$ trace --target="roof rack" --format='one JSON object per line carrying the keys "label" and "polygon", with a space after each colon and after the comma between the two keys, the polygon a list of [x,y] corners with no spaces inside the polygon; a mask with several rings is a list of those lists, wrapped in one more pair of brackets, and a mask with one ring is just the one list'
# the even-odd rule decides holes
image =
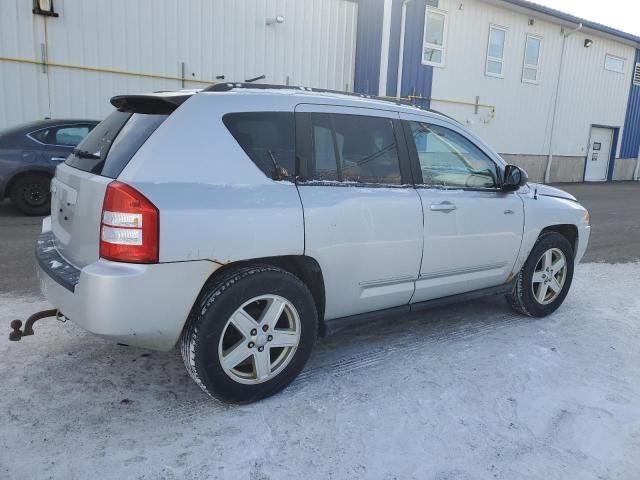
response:
{"label": "roof rack", "polygon": [[237,89],[292,90],[298,90],[302,92],[325,93],[384,101],[402,105],[414,106],[410,100],[392,97],[381,97],[353,92],[349,92],[326,89],[312,87],[294,86],[275,84],[263,84],[240,82],[222,82],[210,85],[202,90],[204,92],[222,92],[229,91],[233,89]]}
{"label": "roof rack", "polygon": [[242,82],[221,82],[210,85],[201,90],[204,92],[225,92],[234,89],[266,89],[287,90],[298,90],[302,92],[327,93],[353,97],[369,99],[393,103],[397,105],[411,106],[428,112],[437,114],[459,123],[459,122],[452,117],[434,109],[418,106],[410,99],[394,97],[384,97],[365,94],[310,87],[282,85],[278,84],[262,84]]}

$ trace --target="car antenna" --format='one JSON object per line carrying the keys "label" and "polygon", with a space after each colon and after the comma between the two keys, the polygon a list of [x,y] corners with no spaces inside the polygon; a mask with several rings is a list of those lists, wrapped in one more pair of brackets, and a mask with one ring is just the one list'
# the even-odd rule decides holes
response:
{"label": "car antenna", "polygon": [[252,78],[248,79],[245,80],[245,83],[252,83],[261,80],[266,79],[266,75],[262,75]]}

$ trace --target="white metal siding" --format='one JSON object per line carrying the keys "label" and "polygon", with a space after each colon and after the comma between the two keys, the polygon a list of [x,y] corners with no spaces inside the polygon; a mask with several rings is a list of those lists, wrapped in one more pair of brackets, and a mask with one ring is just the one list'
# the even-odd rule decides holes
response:
{"label": "white metal siding", "polygon": [[[546,155],[549,150],[551,118],[562,45],[561,26],[539,18],[532,14],[523,14],[476,0],[465,0],[461,11],[459,0],[440,0],[440,8],[448,11],[447,65],[443,68],[434,68],[432,95],[435,99],[475,102],[476,95],[480,97],[480,103],[495,105],[496,109],[494,118],[486,107],[474,114],[474,107],[434,101],[431,107],[442,111],[465,123],[502,153]],[[633,47],[590,33],[578,32],[567,38],[553,151],[554,155],[582,156],[586,154],[590,125],[595,124],[623,127],[634,53]],[[504,62],[504,79],[485,75],[486,50],[490,23],[507,28]],[[543,37],[538,84],[522,83],[521,78],[526,37],[527,33]],[[625,74],[619,74],[604,70],[604,52],[626,58]],[[585,37],[594,40],[590,49],[583,46]],[[534,18],[534,25],[528,25],[529,18]]]}
{"label": "white metal siding", "polygon": [[[357,3],[345,0],[148,0],[56,0],[55,6],[60,18],[45,18],[31,14],[31,2],[23,0],[1,0],[0,5],[0,56],[40,60],[40,43],[44,41],[44,23],[47,23],[48,58],[52,62],[177,77],[181,76],[181,61],[186,63],[186,78],[213,80],[219,75],[225,75],[225,80],[238,81],[266,74],[266,83],[294,84],[343,90],[353,88],[357,10]],[[111,109],[107,99],[116,94],[181,88],[181,81],[75,70],[52,67],[46,76],[39,66],[0,61],[0,127],[45,116],[64,117],[103,117]],[[285,23],[267,26],[265,21],[278,15],[285,16]],[[202,83],[186,82],[186,88],[203,87]],[[46,93],[49,82],[50,98]]]}

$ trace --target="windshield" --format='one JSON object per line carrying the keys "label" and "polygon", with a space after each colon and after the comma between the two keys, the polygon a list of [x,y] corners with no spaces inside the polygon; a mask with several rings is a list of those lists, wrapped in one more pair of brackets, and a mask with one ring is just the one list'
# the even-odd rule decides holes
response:
{"label": "windshield", "polygon": [[88,172],[116,179],[140,147],[167,117],[167,115],[133,113],[115,111],[93,129],[85,139],[74,149],[65,162],[69,166]]}

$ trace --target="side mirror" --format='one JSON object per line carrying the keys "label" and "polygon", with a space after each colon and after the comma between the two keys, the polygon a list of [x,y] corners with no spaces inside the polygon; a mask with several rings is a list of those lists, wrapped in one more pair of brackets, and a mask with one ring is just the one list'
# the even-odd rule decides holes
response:
{"label": "side mirror", "polygon": [[507,165],[505,169],[502,187],[502,190],[507,191],[515,191],[528,182],[528,176],[526,172],[522,169],[514,165]]}

